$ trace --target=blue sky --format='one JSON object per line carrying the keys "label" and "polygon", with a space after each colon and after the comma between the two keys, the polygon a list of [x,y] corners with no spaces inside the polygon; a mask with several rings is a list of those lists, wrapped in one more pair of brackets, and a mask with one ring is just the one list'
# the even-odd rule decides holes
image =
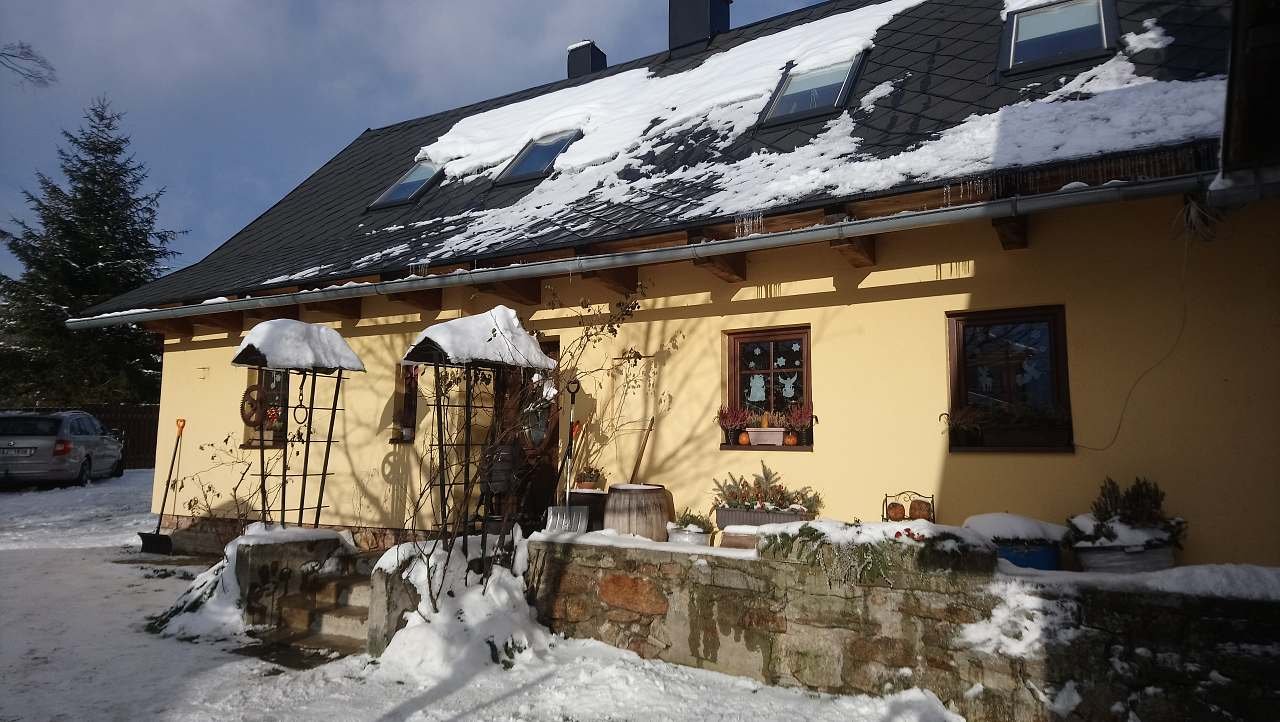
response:
{"label": "blue sky", "polygon": [[[153,183],[168,189],[161,203],[161,225],[189,232],[177,241],[174,268],[196,261],[253,219],[365,129],[424,115],[558,79],[565,75],[565,46],[584,38],[596,39],[614,64],[664,49],[667,40],[665,0],[444,0],[340,2],[233,0],[17,0],[0,4],[0,43],[28,41],[56,66],[60,82],[47,89],[18,86],[8,75],[0,78],[0,223],[9,229],[11,216],[27,217],[20,189],[33,188],[36,169],[55,175],[59,129],[79,127],[82,110],[94,96],[105,93],[126,116],[123,129],[132,136],[137,158],[148,165]],[[736,0],[732,7],[734,27],[811,4],[815,0]],[[14,276],[21,268],[5,250],[0,250],[0,272]]]}

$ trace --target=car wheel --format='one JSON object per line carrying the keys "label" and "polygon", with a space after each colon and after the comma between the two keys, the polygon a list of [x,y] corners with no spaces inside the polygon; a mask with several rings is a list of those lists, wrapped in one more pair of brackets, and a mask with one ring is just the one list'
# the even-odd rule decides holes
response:
{"label": "car wheel", "polygon": [[125,463],[123,458],[121,456],[113,467],[111,473],[111,478],[119,478],[123,476],[125,471]]}
{"label": "car wheel", "polygon": [[80,486],[85,486],[89,485],[92,479],[91,464],[91,460],[86,458],[82,463],[80,470],[76,478],[76,484]]}

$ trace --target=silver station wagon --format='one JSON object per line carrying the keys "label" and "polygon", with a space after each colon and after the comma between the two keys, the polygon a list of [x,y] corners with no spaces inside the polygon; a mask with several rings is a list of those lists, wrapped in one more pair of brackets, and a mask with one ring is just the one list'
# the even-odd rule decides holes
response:
{"label": "silver station wagon", "polygon": [[124,450],[122,442],[88,413],[79,410],[50,413],[0,412],[0,487],[16,487],[36,484],[74,482],[85,485],[95,478],[122,476],[124,469]]}

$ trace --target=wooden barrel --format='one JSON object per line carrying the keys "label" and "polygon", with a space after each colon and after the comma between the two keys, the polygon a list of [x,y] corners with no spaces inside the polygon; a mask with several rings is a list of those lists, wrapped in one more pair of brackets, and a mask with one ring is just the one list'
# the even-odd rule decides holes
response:
{"label": "wooden barrel", "polygon": [[649,484],[622,484],[610,486],[605,510],[604,527],[615,530],[621,534],[633,534],[656,541],[667,541],[666,522],[674,520],[673,507],[669,494],[663,486]]}

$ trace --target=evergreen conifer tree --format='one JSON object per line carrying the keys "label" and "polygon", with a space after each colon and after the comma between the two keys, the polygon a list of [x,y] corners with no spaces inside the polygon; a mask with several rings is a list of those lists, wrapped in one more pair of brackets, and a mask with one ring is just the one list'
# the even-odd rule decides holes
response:
{"label": "evergreen conifer tree", "polygon": [[172,253],[168,246],[177,233],[156,227],[158,203],[164,189],[144,193],[147,170],[129,152],[130,138],[120,132],[121,113],[113,111],[106,98],[96,99],[85,112],[85,125],[74,133],[62,131],[67,145],[58,151],[64,186],[37,172],[38,194],[23,191],[33,220],[13,219],[14,233],[0,228],[0,237],[24,267],[19,279],[0,275],[0,405],[15,406],[157,401],[159,391],[159,338],[133,325],[71,332],[63,323],[85,309],[155,279]]}

